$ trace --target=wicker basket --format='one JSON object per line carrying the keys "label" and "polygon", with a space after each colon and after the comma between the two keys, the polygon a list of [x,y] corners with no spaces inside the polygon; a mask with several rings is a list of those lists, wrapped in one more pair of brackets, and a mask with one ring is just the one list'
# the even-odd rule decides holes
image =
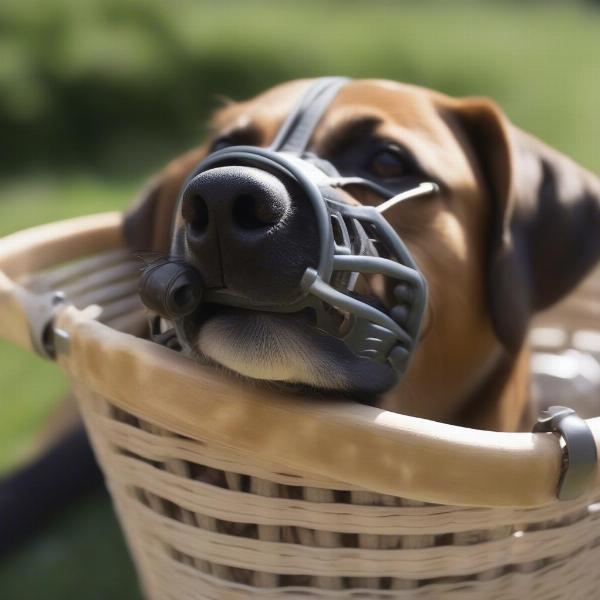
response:
{"label": "wicker basket", "polygon": [[[481,432],[422,420],[353,404],[292,398],[225,379],[173,352],[130,334],[144,331],[144,313],[136,294],[137,264],[122,247],[120,215],[110,213],[36,228],[0,240],[0,330],[4,336],[27,348],[49,349],[31,339],[47,339],[48,290],[63,289],[73,305],[55,305],[56,360],[71,380],[136,565],[147,598],[171,600],[275,598],[522,599],[591,599],[600,597],[600,482],[598,475],[579,499],[562,502],[555,497],[563,463],[559,438],[551,434]],[[591,278],[569,301],[544,318],[544,350],[558,352],[573,346],[597,354],[600,336],[593,331],[598,323],[600,276]],[[587,420],[598,444],[600,440],[600,417]]]}

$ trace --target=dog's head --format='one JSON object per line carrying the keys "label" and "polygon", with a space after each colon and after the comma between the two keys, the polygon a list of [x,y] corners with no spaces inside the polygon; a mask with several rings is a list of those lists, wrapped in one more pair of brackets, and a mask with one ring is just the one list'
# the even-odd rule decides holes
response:
{"label": "dog's head", "polygon": [[[442,420],[452,419],[485,382],[503,358],[517,354],[523,343],[531,315],[568,294],[600,256],[600,182],[573,162],[513,127],[494,103],[484,99],[454,99],[422,88],[383,81],[355,81],[346,85],[331,103],[310,140],[309,151],[331,163],[343,176],[360,176],[391,189],[404,190],[426,180],[438,184],[439,193],[402,202],[385,213],[388,220],[406,244],[428,284],[429,294],[419,341],[413,361],[400,386],[385,395],[380,404],[395,410]],[[246,177],[223,186],[219,178],[204,178],[202,190],[184,202],[174,218],[176,234],[185,240],[186,260],[203,268],[206,277],[225,278],[230,286],[260,294],[285,296],[288,280],[297,278],[297,270],[318,260],[318,234],[313,221],[297,201],[293,183],[270,175],[251,181]],[[201,321],[195,336],[196,351],[211,361],[249,378],[297,384],[371,398],[390,385],[388,370],[356,356],[331,336],[321,334],[305,313],[280,314],[229,307],[214,307]],[[250,101],[228,105],[214,117],[214,136],[208,145],[174,161],[152,182],[140,200],[128,213],[125,231],[131,245],[138,250],[168,252],[173,228],[173,212],[182,186],[199,161],[212,151],[234,145],[268,146],[310,81],[298,81],[280,85]],[[390,307],[396,301],[393,290],[376,276],[362,278],[358,292],[373,304]],[[194,251],[195,235],[210,223],[214,227],[214,252],[218,252],[219,269],[211,272],[211,255]],[[344,202],[376,206],[382,198],[362,186],[345,188]]]}

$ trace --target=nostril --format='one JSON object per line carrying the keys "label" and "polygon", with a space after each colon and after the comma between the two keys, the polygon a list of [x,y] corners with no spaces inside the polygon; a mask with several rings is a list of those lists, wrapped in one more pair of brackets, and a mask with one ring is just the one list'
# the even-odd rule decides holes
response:
{"label": "nostril", "polygon": [[241,194],[234,199],[232,219],[235,224],[243,229],[261,229],[272,226],[280,222],[285,213],[285,203],[281,202],[277,202],[267,196],[263,197],[250,194]]}
{"label": "nostril", "polygon": [[193,194],[185,197],[182,206],[182,217],[188,224],[193,233],[200,234],[206,230],[209,220],[209,214],[207,204],[203,197],[197,194]]}

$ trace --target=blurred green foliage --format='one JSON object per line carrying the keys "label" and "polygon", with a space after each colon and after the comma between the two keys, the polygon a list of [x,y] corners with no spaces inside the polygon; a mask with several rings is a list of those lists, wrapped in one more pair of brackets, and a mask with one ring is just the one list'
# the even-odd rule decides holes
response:
{"label": "blurred green foliage", "polygon": [[[0,236],[34,224],[82,214],[124,207],[150,172],[203,137],[206,118],[223,96],[242,99],[286,79],[327,74],[390,78],[428,86],[453,95],[487,95],[496,99],[515,122],[600,173],[600,154],[597,150],[600,131],[600,13],[597,1],[389,0],[301,0],[221,0],[1,0],[0,11]],[[139,596],[121,538],[105,500],[93,498],[46,529],[41,536],[0,566],[0,599],[13,600],[104,598],[130,600]],[[0,472],[25,455],[36,433],[67,384],[56,368],[0,342]]]}
{"label": "blurred green foliage", "polygon": [[[600,15],[590,4],[571,2],[427,2],[282,0],[278,2],[227,0],[218,3],[198,0],[56,0],[2,0],[0,14],[0,131],[10,150],[0,163],[0,169],[12,172],[37,166],[76,165],[112,167],[126,173],[145,164],[152,154],[156,163],[201,137],[207,112],[218,104],[219,95],[236,98],[249,96],[279,81],[295,77],[336,73],[362,77],[385,77],[426,85],[455,95],[488,94],[500,101],[518,122],[585,158],[596,146],[587,117],[594,114],[599,89]],[[600,158],[587,161],[600,167]]]}

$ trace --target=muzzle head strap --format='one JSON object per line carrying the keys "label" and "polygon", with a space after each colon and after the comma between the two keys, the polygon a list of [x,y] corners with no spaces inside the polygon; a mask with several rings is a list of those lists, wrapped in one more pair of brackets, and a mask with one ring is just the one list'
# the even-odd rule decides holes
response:
{"label": "muzzle head strap", "polygon": [[308,88],[292,112],[287,118],[276,135],[270,149],[279,152],[287,152],[299,154],[304,153],[315,129],[325,112],[342,87],[350,80],[343,77],[325,77],[319,79]]}

